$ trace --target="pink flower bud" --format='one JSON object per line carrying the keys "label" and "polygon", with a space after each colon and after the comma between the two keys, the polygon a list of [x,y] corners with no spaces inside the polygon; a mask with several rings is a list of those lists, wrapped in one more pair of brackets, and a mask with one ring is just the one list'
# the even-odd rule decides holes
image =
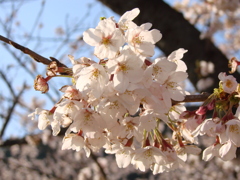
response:
{"label": "pink flower bud", "polygon": [[211,101],[207,106],[208,111],[209,110],[213,110],[215,106],[215,100]]}
{"label": "pink flower bud", "polygon": [[49,90],[49,87],[47,81],[50,79],[46,78],[46,79],[44,78],[40,75],[38,75],[34,81],[34,89],[38,91],[42,91],[40,92],[45,93]]}
{"label": "pink flower bud", "polygon": [[207,110],[208,110],[207,106],[200,106],[196,112],[197,115],[202,115],[206,114]]}

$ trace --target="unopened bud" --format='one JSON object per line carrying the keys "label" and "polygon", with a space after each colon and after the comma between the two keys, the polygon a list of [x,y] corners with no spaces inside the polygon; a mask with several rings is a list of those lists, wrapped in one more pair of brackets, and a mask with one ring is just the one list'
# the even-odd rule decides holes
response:
{"label": "unopened bud", "polygon": [[49,88],[47,81],[50,80],[46,78],[46,79],[44,78],[40,75],[38,75],[34,81],[34,89],[38,91],[42,91],[40,92],[45,93],[49,90]]}
{"label": "unopened bud", "polygon": [[209,110],[213,110],[215,106],[215,100],[212,100],[207,106],[208,111]]}
{"label": "unopened bud", "polygon": [[206,114],[207,110],[208,110],[207,106],[200,106],[196,112],[197,115],[202,115]]}

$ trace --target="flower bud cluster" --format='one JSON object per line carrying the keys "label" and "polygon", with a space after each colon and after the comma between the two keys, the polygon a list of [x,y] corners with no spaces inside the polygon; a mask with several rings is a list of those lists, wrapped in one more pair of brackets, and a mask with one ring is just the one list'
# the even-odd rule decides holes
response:
{"label": "flower bud cluster", "polygon": [[[186,112],[182,113],[182,117],[186,119],[184,123],[185,131],[190,132],[192,142],[197,143],[197,136],[201,136],[205,135],[214,138],[215,140],[212,144],[203,151],[203,160],[208,161],[215,157],[221,158],[223,161],[231,160],[236,157],[236,151],[239,146],[240,148],[240,140],[239,136],[240,132],[240,109],[239,104],[240,100],[239,91],[239,85],[236,80],[232,75],[227,75],[224,73],[220,73],[219,76],[220,81],[219,88],[214,91],[205,102],[198,110],[191,112]],[[209,111],[213,111],[211,118],[206,118]]]}

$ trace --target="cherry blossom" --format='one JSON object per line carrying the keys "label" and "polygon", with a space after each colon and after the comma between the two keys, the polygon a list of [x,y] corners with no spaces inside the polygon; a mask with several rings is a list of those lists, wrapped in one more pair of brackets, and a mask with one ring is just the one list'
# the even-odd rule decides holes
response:
{"label": "cherry blossom", "polygon": [[227,125],[226,133],[228,137],[235,146],[240,147],[240,137],[239,139],[240,131],[240,120],[238,119],[233,119],[229,121],[225,124]]}
{"label": "cherry blossom", "polygon": [[152,24],[143,24],[142,26],[134,28],[135,29],[128,29],[126,33],[126,38],[129,45],[133,50],[134,51],[146,57],[150,57],[154,55],[154,44],[159,41],[162,37],[162,36],[159,30],[154,29],[150,31],[147,31],[150,29],[151,25]]}
{"label": "cherry blossom", "polygon": [[60,89],[60,91],[66,93],[62,96],[65,98],[67,98],[73,100],[80,100],[82,98],[81,95],[81,94],[75,87],[66,85],[64,86]]}
{"label": "cherry blossom", "polygon": [[177,144],[174,148],[177,154],[177,156],[185,162],[187,159],[187,154],[192,154],[196,155],[200,154],[202,150],[198,147],[195,145],[188,145],[180,146]]}
{"label": "cherry blossom", "polygon": [[123,31],[125,31],[129,28],[133,28],[137,26],[132,20],[137,16],[138,16],[138,15],[140,12],[139,8],[134,8],[133,10],[125,12],[120,18],[118,23],[118,27]]}
{"label": "cherry blossom", "polygon": [[216,135],[217,122],[216,124],[212,119],[208,119],[206,120],[195,129],[192,133],[192,135],[196,137],[196,136],[201,135],[201,136],[205,134],[206,134],[211,137],[215,137]]}
{"label": "cherry blossom", "polygon": [[159,149],[155,147],[151,146],[146,146],[146,147],[139,149],[136,150],[133,157],[132,162],[133,165],[138,169],[142,171],[147,171],[145,170],[149,168],[155,163],[157,163],[161,161],[161,160],[164,156],[163,152]]}
{"label": "cherry blossom", "polygon": [[67,99],[65,100],[64,100],[60,103],[56,105],[56,108],[53,115],[53,118],[59,122],[62,126],[63,127],[68,127],[72,122],[77,112],[82,108],[83,108],[83,104],[81,102],[77,101],[72,101]]}
{"label": "cherry blossom", "polygon": [[144,70],[140,67],[143,65],[143,61],[137,56],[132,52],[128,46],[125,46],[120,55],[118,58],[111,60],[108,61],[106,65],[107,69],[108,69],[108,73],[113,74],[113,84],[115,89],[120,93],[124,93],[128,87],[130,82],[131,83],[136,83],[140,82],[142,78],[141,76],[137,76],[137,74],[142,74]]}
{"label": "cherry blossom", "polygon": [[[40,130],[44,130],[48,125],[51,125],[53,132],[52,134],[55,136],[60,132],[60,122],[59,124],[58,120],[54,120],[53,115],[53,113],[47,110],[42,109],[38,108],[37,108],[34,113],[31,114],[33,121],[34,120],[36,115],[38,115],[38,127]],[[55,109],[56,108],[52,109],[55,110]]]}
{"label": "cherry blossom", "polygon": [[204,161],[208,161],[212,159],[214,157],[220,157],[219,154],[219,150],[221,147],[221,145],[219,144],[213,144],[213,145],[206,148],[203,152],[203,159]]}
{"label": "cherry blossom", "polygon": [[177,66],[176,71],[182,71],[186,72],[187,68],[186,63],[185,65],[184,61],[180,60],[182,59],[184,55],[188,50],[182,49],[184,48],[179,48],[179,49],[172,52],[167,58],[169,61],[176,63]]}
{"label": "cherry blossom", "polygon": [[81,93],[85,98],[89,98],[90,101],[100,98],[104,90],[106,84],[108,80],[108,77],[104,68],[98,64],[96,63],[94,64],[90,65],[92,66],[84,67],[79,73],[79,77],[76,82],[76,87]]}
{"label": "cherry blossom", "polygon": [[183,100],[186,94],[185,90],[181,87],[180,82],[184,81],[187,77],[188,76],[186,72],[180,71],[175,72],[171,73],[167,80],[164,83],[164,95],[168,96],[172,99],[178,101],[179,101]]}
{"label": "cherry blossom", "polygon": [[68,149],[72,149],[78,151],[80,151],[84,146],[85,145],[83,137],[78,135],[79,134],[69,134],[65,136],[63,140],[62,150]]}
{"label": "cherry blossom", "polygon": [[115,155],[116,155],[116,161],[119,168],[126,168],[131,162],[134,152],[132,148],[130,147],[124,147],[124,148],[117,151]]}
{"label": "cherry blossom", "polygon": [[116,27],[116,23],[110,18],[106,19],[104,19],[100,21],[96,29],[89,29],[83,33],[83,40],[87,43],[92,46],[95,46],[94,54],[101,59],[108,58],[114,58],[117,54],[119,50],[119,49],[124,43],[124,38],[121,31]]}
{"label": "cherry blossom", "polygon": [[168,59],[164,57],[162,58],[158,58],[154,60],[152,64],[147,68],[152,68],[152,73],[155,80],[161,84],[165,84],[164,83],[167,79],[168,78],[170,73],[174,72],[176,70],[177,66],[176,64],[167,60]]}
{"label": "cherry blossom", "polygon": [[231,160],[236,157],[236,151],[237,147],[229,140],[224,144],[223,144],[221,148],[219,150],[219,156],[220,156],[222,160],[227,161],[227,160]]}
{"label": "cherry blossom", "polygon": [[218,76],[222,83],[224,92],[229,93],[229,94],[235,91],[238,85],[238,84],[235,78],[231,75],[226,75],[226,73],[220,73],[219,76]]}
{"label": "cherry blossom", "polygon": [[180,117],[181,114],[185,111],[186,111],[186,107],[182,104],[175,104],[177,105],[173,105],[170,110],[169,109],[168,115],[171,121],[180,121],[181,123],[182,119]]}
{"label": "cherry blossom", "polygon": [[48,110],[42,110],[38,108],[37,110],[36,108],[36,114],[38,114],[39,115],[38,120],[38,127],[40,130],[44,130],[48,125],[50,125],[53,120],[53,116],[52,115]]}

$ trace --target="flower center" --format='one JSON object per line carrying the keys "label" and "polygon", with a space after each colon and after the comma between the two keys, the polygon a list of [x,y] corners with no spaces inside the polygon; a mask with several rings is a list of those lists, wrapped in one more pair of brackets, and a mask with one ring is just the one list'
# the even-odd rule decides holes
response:
{"label": "flower center", "polygon": [[130,69],[129,66],[126,65],[126,63],[120,63],[118,64],[119,68],[118,66],[118,71],[121,71],[125,73],[126,72]]}
{"label": "flower center", "polygon": [[143,37],[138,35],[137,34],[134,38],[133,36],[132,43],[135,44],[141,44],[143,39]]}
{"label": "flower center", "polygon": [[156,75],[160,72],[162,72],[162,71],[161,67],[157,66],[153,66],[153,74]]}
{"label": "flower center", "polygon": [[172,88],[170,89],[176,90],[177,83],[175,82],[168,82],[167,85],[167,87]]}
{"label": "flower center", "polygon": [[153,154],[151,150],[149,148],[146,152],[145,150],[144,156],[145,154],[145,158],[150,159],[152,158]]}
{"label": "flower center", "polygon": [[240,126],[234,125],[230,125],[229,130],[230,132],[234,132],[235,133],[240,134],[239,127]]}
{"label": "flower center", "polygon": [[92,75],[91,78],[96,79],[97,79],[100,74],[99,70],[96,68],[92,71]]}
{"label": "flower center", "polygon": [[110,41],[111,37],[110,36],[104,37],[102,39],[102,42],[100,42],[106,46],[109,46],[107,45],[111,44],[111,39]]}
{"label": "flower center", "polygon": [[118,100],[111,102],[110,105],[109,109],[119,109],[119,105],[117,101]]}
{"label": "flower center", "polygon": [[226,81],[226,86],[229,88],[231,88],[233,85],[231,81],[229,80]]}

